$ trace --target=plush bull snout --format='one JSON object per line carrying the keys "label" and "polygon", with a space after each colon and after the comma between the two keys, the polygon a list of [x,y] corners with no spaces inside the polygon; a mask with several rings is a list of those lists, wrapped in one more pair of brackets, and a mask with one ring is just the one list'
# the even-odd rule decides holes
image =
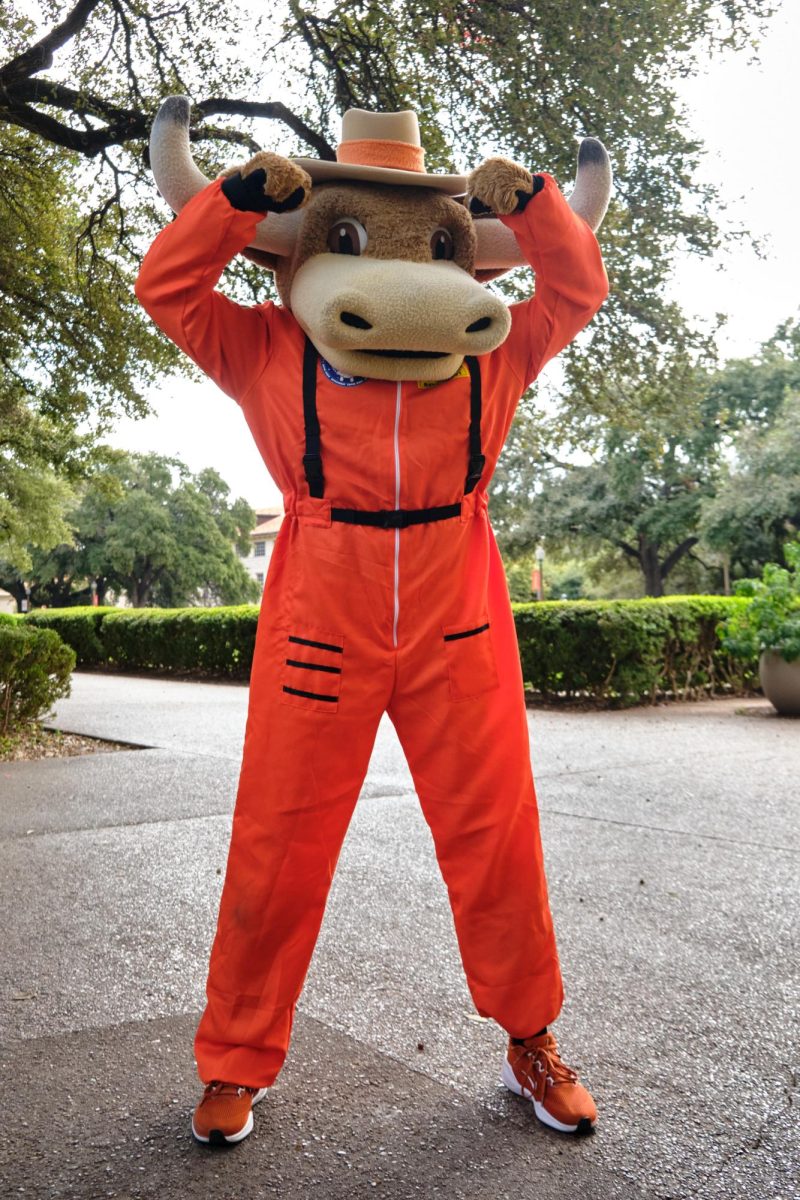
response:
{"label": "plush bull snout", "polygon": [[424,263],[322,253],[307,259],[293,276],[290,305],[299,322],[324,357],[345,374],[387,379],[444,380],[455,372],[466,354],[486,354],[504,341],[510,327],[510,315],[505,304],[452,262]]}

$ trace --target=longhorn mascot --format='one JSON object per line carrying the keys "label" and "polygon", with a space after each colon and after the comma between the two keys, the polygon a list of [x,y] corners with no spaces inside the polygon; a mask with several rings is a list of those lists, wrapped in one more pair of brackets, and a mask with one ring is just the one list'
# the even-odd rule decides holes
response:
{"label": "longhorn mascot", "polygon": [[[279,1073],[343,839],[364,779],[380,718],[388,712],[407,758],[446,884],[469,988],[478,1013],[499,1023],[510,1037],[501,1077],[511,1090],[530,1099],[538,1119],[563,1132],[588,1132],[597,1120],[593,1099],[561,1059],[549,1025],[559,1013],[563,992],[542,859],[519,655],[503,568],[487,515],[487,489],[520,397],[546,363],[588,323],[607,295],[607,281],[595,235],[609,199],[611,167],[601,143],[587,138],[580,147],[576,186],[568,203],[552,178],[499,158],[488,159],[467,177],[426,173],[415,113],[346,112],[336,161],[290,159],[265,151],[211,183],[194,167],[189,150],[189,102],[179,96],[165,101],[154,123],[150,152],[156,182],[178,218],[159,234],[142,264],[136,294],[156,324],[240,406],[270,474],[282,490],[286,516],[271,560],[257,635],[242,766],[224,889],[195,1049],[204,1092],[191,1122],[196,1139],[214,1144],[240,1141],[253,1129],[252,1110]],[[240,307],[214,289],[226,265],[241,252],[274,270],[281,302]],[[481,283],[524,262],[535,271],[535,295],[509,307]]]}

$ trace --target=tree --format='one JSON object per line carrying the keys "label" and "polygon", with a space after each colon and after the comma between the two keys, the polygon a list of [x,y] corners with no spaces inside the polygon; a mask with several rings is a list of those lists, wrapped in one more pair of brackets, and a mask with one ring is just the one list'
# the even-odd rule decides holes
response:
{"label": "tree", "polygon": [[[110,227],[119,245],[136,253],[154,220],[144,146],[157,103],[169,92],[184,91],[193,97],[192,133],[201,156],[216,167],[257,147],[252,119],[268,119],[267,141],[326,158],[334,158],[339,114],[347,107],[419,110],[430,166],[474,165],[488,146],[554,172],[566,183],[573,173],[576,135],[593,133],[607,140],[616,166],[617,196],[602,237],[613,285],[612,298],[591,331],[588,354],[568,357],[572,394],[597,411],[619,415],[623,389],[632,412],[638,412],[635,364],[648,365],[676,335],[695,339],[677,308],[663,301],[663,284],[680,249],[709,255],[722,241],[717,217],[725,205],[716,191],[696,178],[702,147],[691,133],[673,85],[723,48],[749,46],[776,6],[771,0],[696,0],[684,5],[622,1],[588,6],[584,0],[422,3],[418,0],[363,0],[327,7],[290,0],[255,23],[246,7],[209,0],[48,0],[39,27],[12,5],[0,28],[0,120],[97,167],[97,175],[82,192],[92,234]],[[611,366],[624,370],[618,386]]]}
{"label": "tree", "polygon": [[[192,135],[200,161],[211,171],[266,144],[332,159],[339,115],[348,106],[393,109],[413,106],[420,114],[430,167],[471,166],[490,148],[552,171],[566,183],[573,173],[576,135],[599,134],[611,148],[616,168],[616,197],[601,235],[613,292],[587,337],[564,355],[566,385],[552,418],[557,428],[574,442],[598,441],[607,420],[635,430],[672,351],[707,354],[713,331],[689,328],[678,307],[664,302],[664,283],[681,249],[705,255],[742,231],[719,227],[724,198],[697,178],[701,148],[676,97],[674,83],[725,47],[748,47],[776,6],[768,0],[695,0],[683,5],[628,0],[588,6],[584,0],[490,0],[486,3],[362,0],[324,7],[292,0],[255,20],[248,5],[204,0],[43,0],[35,20],[27,3],[11,1],[0,18],[0,304],[10,343],[0,345],[0,396],[14,390],[14,408],[0,417],[0,552],[25,568],[24,540],[52,545],[59,535],[54,474],[78,479],[90,468],[92,448],[115,412],[143,410],[148,383],[180,359],[144,319],[132,300],[133,275],[144,244],[164,217],[147,170],[146,135],[160,99],[179,90],[193,97]],[[264,292],[265,273],[240,263],[227,274],[233,288]],[[41,505],[23,508],[18,471],[39,472]],[[30,431],[20,445],[15,438],[17,428]]]}
{"label": "tree", "polygon": [[[126,593],[133,607],[156,605],[171,607],[201,603],[239,603],[259,598],[260,589],[236,556],[249,549],[249,533],[255,522],[255,512],[241,499],[230,502],[229,488],[215,471],[207,469],[194,478],[179,461],[152,454],[124,454],[116,451],[106,469],[98,473],[69,518],[74,542],[35,556],[33,568],[36,584],[34,602],[58,605],[88,600],[90,582],[95,582],[101,603],[109,589]],[[3,584],[15,592],[13,578]]]}
{"label": "tree", "polygon": [[136,414],[146,410],[142,390],[177,358],[139,315],[109,230],[97,230],[91,244],[80,236],[82,218],[77,204],[69,198],[76,189],[76,173],[65,164],[63,154],[14,128],[0,125],[0,557],[24,571],[30,566],[29,546],[48,547],[69,536],[61,516],[69,496],[69,484],[85,476],[95,459],[95,442],[117,412]]}
{"label": "tree", "polygon": [[797,520],[800,389],[800,326],[792,321],[784,323],[751,360],[730,360],[721,370],[695,364],[689,354],[672,353],[667,370],[643,394],[648,414],[634,431],[624,424],[606,422],[592,461],[572,443],[554,450],[544,417],[526,406],[499,466],[490,503],[503,550],[516,555],[545,536],[554,543],[591,554],[612,550],[641,571],[647,595],[662,595],[666,581],[701,542],[727,558],[739,556],[744,571],[775,557]]}
{"label": "tree", "polygon": [[784,546],[800,529],[800,393],[793,393],[783,402],[773,423],[762,429],[749,428],[737,443],[735,464],[726,471],[714,495],[703,506],[701,528],[703,540],[713,549],[727,556],[733,575],[751,576],[758,573],[766,563],[784,562]]}

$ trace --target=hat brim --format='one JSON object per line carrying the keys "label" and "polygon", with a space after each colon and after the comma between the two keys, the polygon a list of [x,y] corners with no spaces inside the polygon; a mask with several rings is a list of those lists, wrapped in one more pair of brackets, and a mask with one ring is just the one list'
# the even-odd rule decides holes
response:
{"label": "hat brim", "polygon": [[390,168],[376,167],[326,160],[299,158],[293,158],[292,161],[304,169],[310,176],[313,182],[341,181],[371,182],[380,184],[423,187],[440,191],[453,196],[463,196],[467,189],[467,177],[462,175],[434,174]]}

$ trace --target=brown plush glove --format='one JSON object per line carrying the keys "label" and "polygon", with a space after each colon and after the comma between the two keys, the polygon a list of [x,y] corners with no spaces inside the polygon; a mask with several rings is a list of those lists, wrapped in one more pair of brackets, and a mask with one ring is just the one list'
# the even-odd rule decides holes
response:
{"label": "brown plush glove", "polygon": [[306,203],[313,182],[307,172],[285,157],[266,151],[258,152],[246,165],[232,168],[223,173],[222,190],[233,207],[241,211],[282,213],[301,207]]}
{"label": "brown plush glove", "polygon": [[474,214],[481,215],[491,212],[501,216],[523,211],[527,204],[544,186],[544,178],[539,175],[532,175],[530,171],[508,159],[497,157],[485,161],[470,174],[467,185],[467,197],[470,211]]}

